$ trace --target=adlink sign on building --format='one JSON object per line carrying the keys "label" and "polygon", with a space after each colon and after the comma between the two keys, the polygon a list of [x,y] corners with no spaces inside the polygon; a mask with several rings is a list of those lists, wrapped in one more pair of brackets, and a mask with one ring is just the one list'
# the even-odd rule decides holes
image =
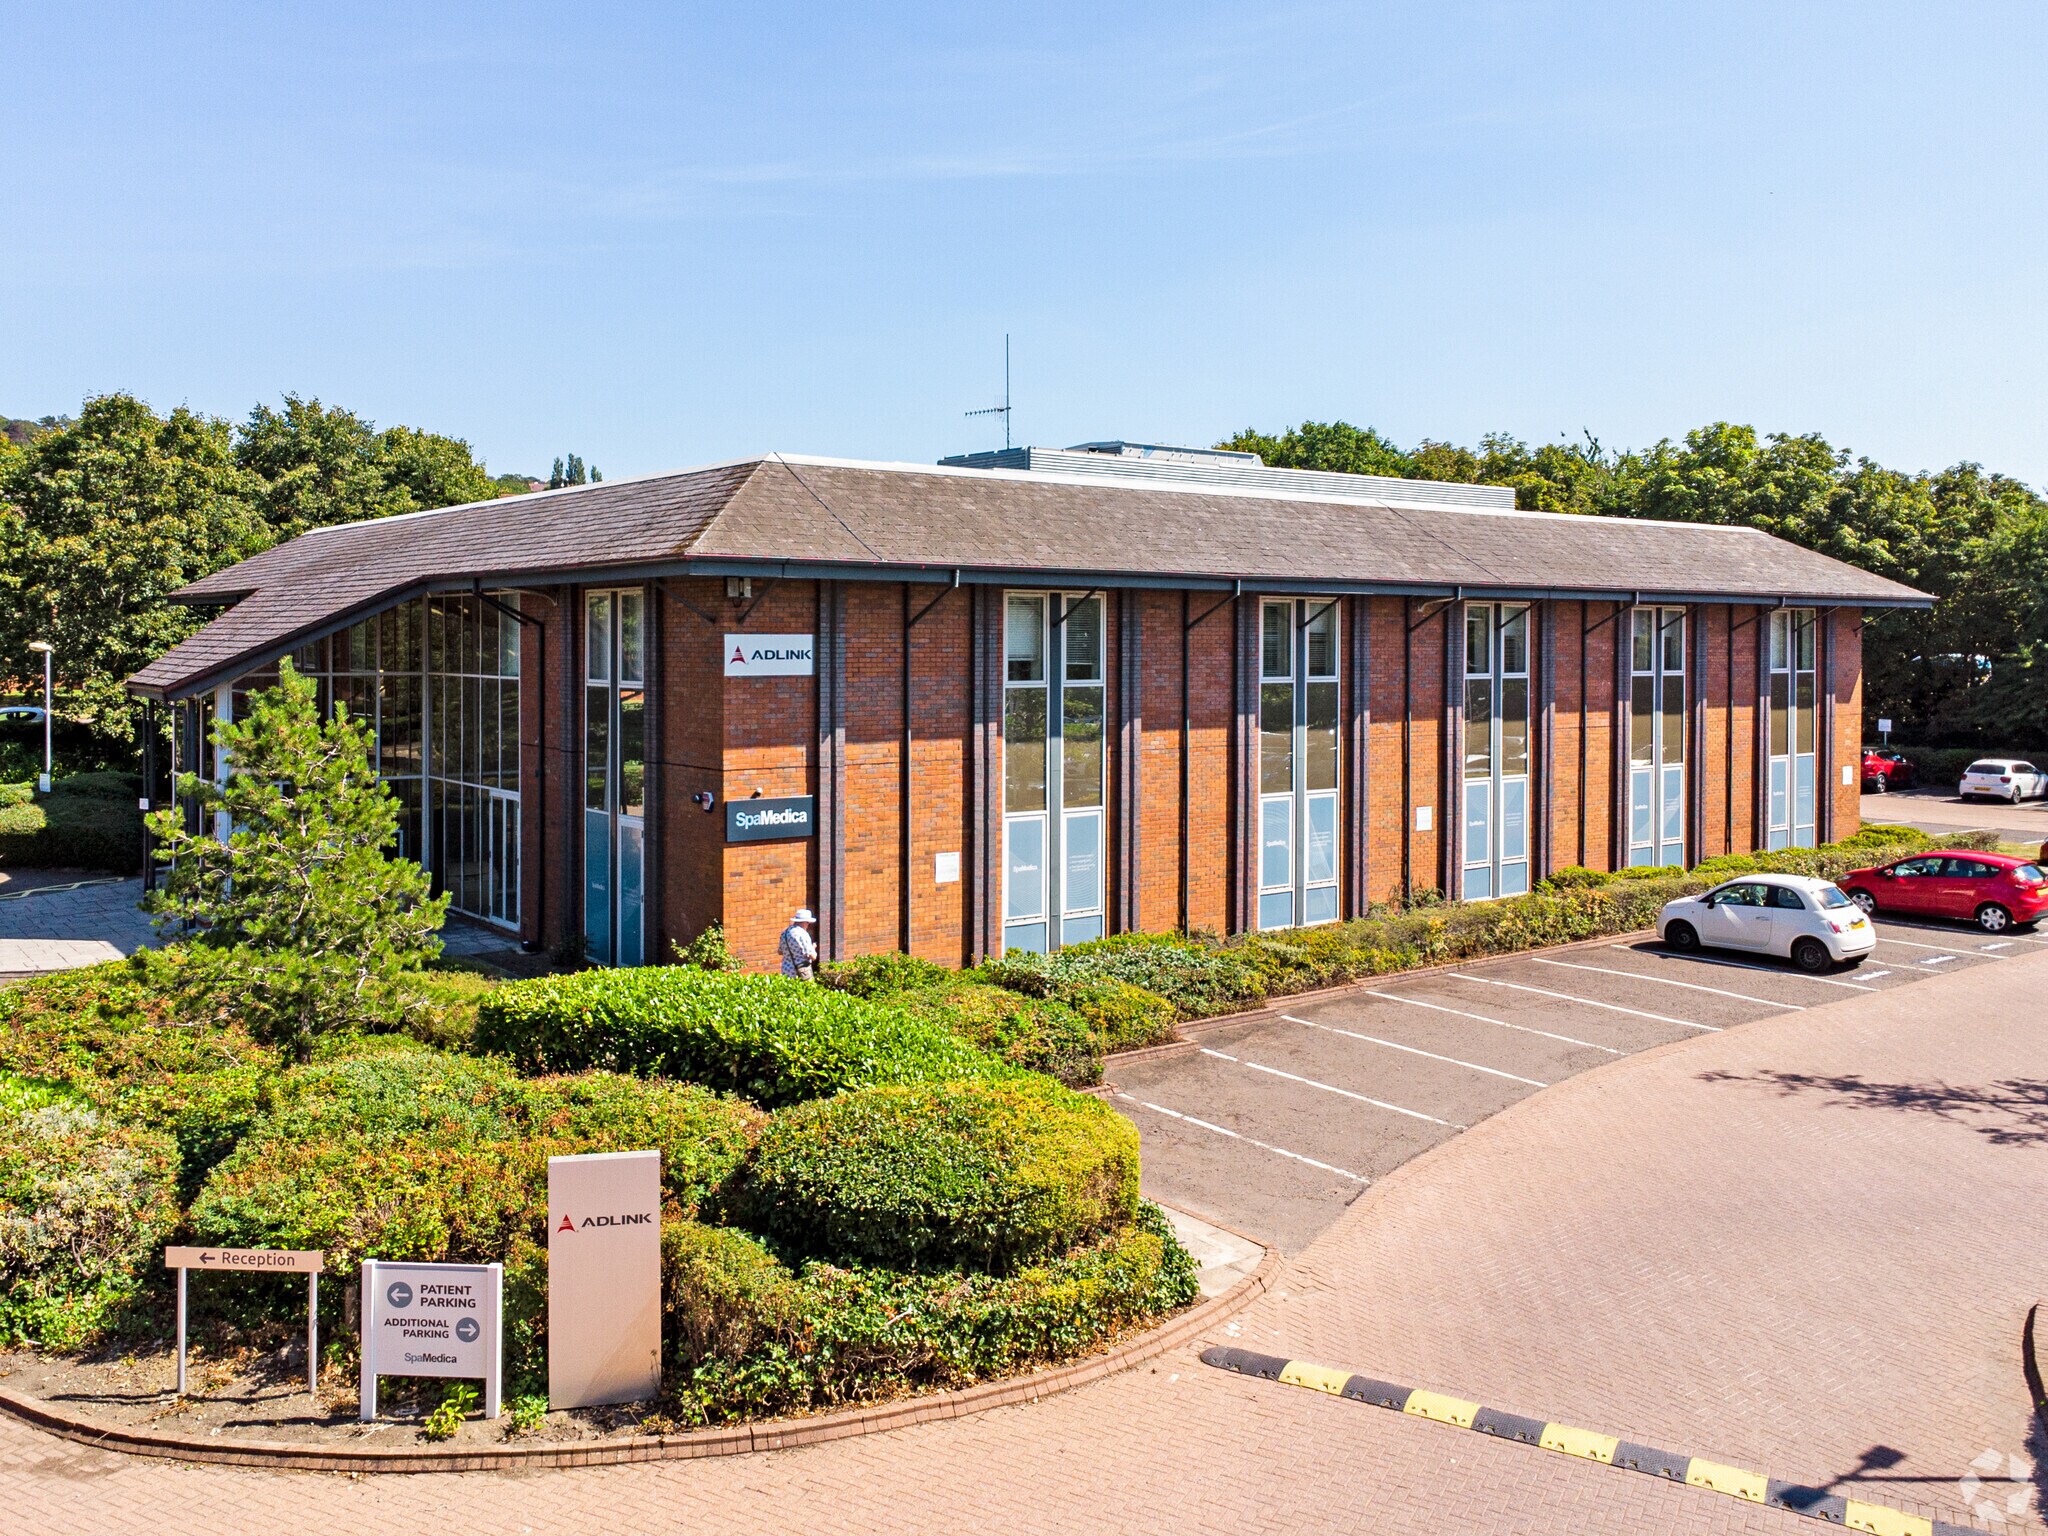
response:
{"label": "adlink sign on building", "polygon": [[648,1400],[659,1395],[661,1342],[661,1174],[658,1150],[553,1157],[549,1158],[548,1359],[550,1406],[557,1409]]}
{"label": "adlink sign on building", "polygon": [[814,672],[814,636],[810,634],[744,634],[726,633],[724,675],[730,677],[812,676]]}

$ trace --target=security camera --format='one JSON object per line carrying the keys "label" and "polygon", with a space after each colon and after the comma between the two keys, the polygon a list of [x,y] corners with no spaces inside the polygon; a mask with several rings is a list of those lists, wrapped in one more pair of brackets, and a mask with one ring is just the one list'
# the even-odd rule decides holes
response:
{"label": "security camera", "polygon": [[712,811],[716,803],[715,797],[710,791],[699,791],[692,795],[692,800],[704,811],[708,813]]}

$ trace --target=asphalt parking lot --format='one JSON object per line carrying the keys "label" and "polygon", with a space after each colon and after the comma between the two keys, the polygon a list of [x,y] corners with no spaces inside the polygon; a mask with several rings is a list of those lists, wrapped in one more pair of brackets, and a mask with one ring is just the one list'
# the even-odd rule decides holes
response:
{"label": "asphalt parking lot", "polygon": [[1880,919],[1876,953],[1858,969],[1811,978],[1781,960],[1722,952],[1681,958],[1646,938],[1608,940],[1368,982],[1337,996],[1295,1003],[1280,999],[1258,1016],[1189,1027],[1181,1045],[1110,1062],[1106,1075],[1111,1100],[1141,1131],[1146,1193],[1288,1252],[1299,1252],[1376,1178],[1507,1106],[1566,1077],[1649,1047],[1855,995],[1910,986],[1932,975],[1991,964],[2048,944],[2048,934],[2021,930],[1995,938],[1967,926]]}

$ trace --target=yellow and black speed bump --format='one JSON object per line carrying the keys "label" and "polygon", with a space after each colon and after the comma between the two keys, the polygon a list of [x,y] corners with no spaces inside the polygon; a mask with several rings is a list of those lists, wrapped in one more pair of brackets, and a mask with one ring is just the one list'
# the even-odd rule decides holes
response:
{"label": "yellow and black speed bump", "polygon": [[1210,1366],[1422,1417],[1611,1466],[1655,1476],[1801,1514],[1873,1536],[1975,1536],[1966,1528],[1697,1458],[1688,1457],[1566,1425],[1533,1419],[1421,1389],[1412,1389],[1362,1375],[1231,1347],[1210,1347],[1199,1357]]}

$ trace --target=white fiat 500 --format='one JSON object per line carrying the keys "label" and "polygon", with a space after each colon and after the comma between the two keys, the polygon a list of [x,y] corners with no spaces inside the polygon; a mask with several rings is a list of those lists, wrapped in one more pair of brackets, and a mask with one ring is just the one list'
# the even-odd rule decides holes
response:
{"label": "white fiat 500", "polygon": [[1686,953],[1705,947],[1744,950],[1789,958],[1805,971],[1818,973],[1838,964],[1857,965],[1871,953],[1877,938],[1871,919],[1831,882],[1813,877],[1789,875],[1761,875],[1736,878],[1697,896],[1675,900],[1661,909],[1658,934],[1672,949]]}

